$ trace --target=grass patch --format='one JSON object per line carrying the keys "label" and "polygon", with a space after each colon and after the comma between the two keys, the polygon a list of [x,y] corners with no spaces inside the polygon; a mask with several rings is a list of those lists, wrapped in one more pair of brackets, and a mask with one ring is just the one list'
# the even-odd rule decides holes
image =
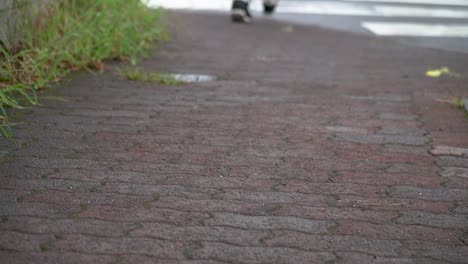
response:
{"label": "grass patch", "polygon": [[176,79],[173,75],[156,72],[145,72],[133,67],[131,68],[127,68],[120,70],[120,74],[125,78],[129,80],[141,82],[157,84],[173,86],[181,85],[186,84],[186,82]]}
{"label": "grass patch", "polygon": [[[12,32],[19,32],[18,37],[19,41],[12,43],[3,42],[0,46],[0,132],[8,138],[12,138],[11,130],[8,125],[8,108],[21,108],[33,106],[38,103],[37,91],[48,86],[52,82],[60,80],[70,72],[85,69],[93,69],[104,70],[104,59],[116,59],[130,62],[135,66],[137,57],[146,55],[155,40],[163,40],[167,38],[162,11],[147,8],[140,0],[55,0],[35,7],[20,5],[22,16]],[[16,1],[18,5],[22,1]]]}

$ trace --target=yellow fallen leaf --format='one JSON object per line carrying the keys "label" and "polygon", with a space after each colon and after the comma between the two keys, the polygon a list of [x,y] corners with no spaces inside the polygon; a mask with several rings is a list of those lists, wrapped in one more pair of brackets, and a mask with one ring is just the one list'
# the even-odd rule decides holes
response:
{"label": "yellow fallen leaf", "polygon": [[426,72],[426,76],[435,78],[440,77],[442,73],[440,72],[442,71],[436,70],[431,70]]}
{"label": "yellow fallen leaf", "polygon": [[434,78],[437,78],[442,76],[445,75],[456,77],[460,76],[459,75],[459,74],[452,71],[447,67],[443,67],[439,69],[429,70],[426,72],[426,76]]}

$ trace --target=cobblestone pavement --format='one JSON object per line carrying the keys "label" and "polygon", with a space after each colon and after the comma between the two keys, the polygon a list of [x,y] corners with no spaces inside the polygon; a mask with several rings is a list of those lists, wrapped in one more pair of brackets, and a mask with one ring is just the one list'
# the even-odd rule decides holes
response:
{"label": "cobblestone pavement", "polygon": [[[62,83],[54,94],[65,97],[66,102],[52,101],[31,110],[22,111],[16,118],[16,143],[1,142],[0,181],[0,263],[7,263],[416,263],[466,263],[468,256],[468,122],[461,111],[440,100],[467,94],[468,55],[416,48],[382,40],[310,27],[290,26],[259,18],[253,25],[233,25],[225,16],[181,14],[170,16],[174,39],[141,66],[146,70],[215,74],[219,81],[179,86],[162,86],[122,80],[113,70],[102,74],[81,73]],[[426,69],[447,66],[463,75],[459,78],[430,79],[424,76]]]}

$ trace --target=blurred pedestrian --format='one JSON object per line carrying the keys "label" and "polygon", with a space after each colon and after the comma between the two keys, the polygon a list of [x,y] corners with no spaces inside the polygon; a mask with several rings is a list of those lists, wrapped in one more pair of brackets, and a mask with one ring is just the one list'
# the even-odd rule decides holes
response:
{"label": "blurred pedestrian", "polygon": [[[250,23],[252,19],[249,9],[250,0],[233,0],[233,2],[231,12],[231,17],[232,21],[236,22],[245,23]],[[275,11],[276,7],[277,4],[279,0],[263,0],[264,12],[267,14],[271,14]]]}

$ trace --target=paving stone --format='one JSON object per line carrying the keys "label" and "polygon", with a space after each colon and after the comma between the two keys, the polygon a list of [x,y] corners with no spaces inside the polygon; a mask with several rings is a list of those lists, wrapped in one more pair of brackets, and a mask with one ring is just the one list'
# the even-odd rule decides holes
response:
{"label": "paving stone", "polygon": [[59,205],[39,203],[22,203],[18,201],[12,203],[6,203],[2,204],[0,210],[0,214],[2,217],[19,216],[35,216],[39,217],[62,218],[67,218],[69,214],[80,209],[79,206],[69,204],[65,205]]}
{"label": "paving stone", "polygon": [[113,163],[95,162],[97,161],[88,160],[58,159],[57,160],[47,159],[32,158],[21,161],[33,168],[46,169],[76,169],[97,170],[106,170]]}
{"label": "paving stone", "polygon": [[341,134],[337,134],[337,140],[341,140],[354,142],[368,144],[395,144],[410,145],[419,146],[424,145],[428,142],[427,138],[418,136],[412,136],[390,135],[368,135],[362,136],[364,135]]}
{"label": "paving stone", "polygon": [[436,162],[438,166],[443,167],[459,167],[468,168],[468,159],[466,158],[455,157],[441,156],[442,157],[438,157]]}
{"label": "paving stone", "polygon": [[409,186],[397,186],[392,188],[390,195],[395,198],[421,199],[425,200],[434,201],[465,201],[468,197],[468,190],[464,189],[442,189],[444,188],[430,189],[420,188]]}
{"label": "paving stone", "polygon": [[2,231],[2,234],[0,236],[0,247],[2,250],[13,251],[41,251],[41,245],[46,244],[50,241],[55,241],[55,237],[51,234],[39,235],[35,235],[25,234],[13,231]]}
{"label": "paving stone", "polygon": [[420,210],[425,212],[438,213],[449,213],[454,206],[454,202],[440,201],[430,201],[410,199],[380,198],[370,198],[358,196],[340,195],[336,201],[335,206],[341,208],[358,208],[366,210],[387,211],[385,210],[402,212],[409,211],[416,211]]}
{"label": "paving stone", "polygon": [[358,96],[360,95],[348,96],[348,97],[352,99],[363,100],[382,101],[385,101],[402,102],[410,101],[411,99],[410,97],[405,95],[391,94],[379,94],[381,95],[369,96]]}
{"label": "paving stone", "polygon": [[401,254],[404,256],[414,257],[417,256],[427,258],[431,258],[443,262],[462,263],[466,262],[468,255],[468,248],[465,244],[465,246],[450,247],[432,243],[416,241],[410,241],[412,242],[407,242],[405,247],[401,249]]}
{"label": "paving stone", "polygon": [[197,241],[220,242],[242,246],[261,246],[263,238],[269,235],[268,231],[240,229],[228,227],[206,226],[177,226],[158,223],[144,223],[133,231],[131,231],[130,235],[136,237],[151,237],[165,240],[188,241]]}
{"label": "paving stone", "polygon": [[251,215],[265,214],[270,208],[276,205],[273,203],[253,203],[241,201],[231,200],[206,199],[202,200],[195,200],[187,199],[176,197],[163,197],[157,201],[146,204],[144,204],[148,207],[164,208],[184,211],[189,212],[193,211],[196,212],[226,212]]}
{"label": "paving stone", "polygon": [[461,229],[465,228],[468,220],[468,216],[464,215],[448,214],[434,214],[419,212],[406,212],[408,213],[403,213],[401,217],[397,219],[397,222],[402,224],[431,226],[432,227]]}
{"label": "paving stone", "polygon": [[446,155],[447,156],[451,156],[468,157],[468,148],[462,148],[446,146],[435,146],[435,148],[430,152],[434,155],[438,156],[442,156]]}
{"label": "paving stone", "polygon": [[408,115],[392,113],[384,113],[379,116],[382,119],[400,120],[413,120],[417,119],[417,116],[415,115]]}
{"label": "paving stone", "polygon": [[90,219],[77,220],[73,219],[56,219],[33,217],[16,216],[18,217],[9,217],[5,223],[0,223],[0,228],[3,230],[15,230],[23,233],[38,234],[54,234],[60,236],[71,234],[83,234],[104,237],[121,237],[125,236],[127,226],[130,226],[132,223],[106,221]]}
{"label": "paving stone", "polygon": [[278,187],[279,191],[311,194],[334,195],[357,195],[367,197],[381,197],[385,195],[386,189],[385,187],[377,186],[348,183],[343,184],[341,183],[312,183],[299,181],[295,180],[292,180]]}
{"label": "paving stone", "polygon": [[468,168],[450,167],[444,167],[440,173],[441,176],[450,178],[453,177],[457,177],[468,178]]}
{"label": "paving stone", "polygon": [[389,264],[393,263],[404,264],[440,264],[444,263],[428,258],[398,258],[384,257],[374,256],[366,254],[356,253],[342,252],[338,252],[334,254],[336,254],[338,258],[336,263],[343,264],[347,263],[351,264],[356,263],[362,263],[385,264]]}
{"label": "paving stone", "polygon": [[330,131],[342,133],[348,133],[363,134],[367,134],[370,132],[366,129],[359,128],[347,127],[329,126],[325,128]]}
{"label": "paving stone", "polygon": [[[351,219],[370,222],[373,223],[391,223],[393,219],[397,218],[399,216],[398,212],[394,211],[378,211],[368,210],[357,208],[340,208],[332,207],[326,208],[291,205],[287,206],[281,206],[273,211],[273,215],[280,216],[290,216],[301,217],[309,219],[324,220],[342,220]],[[334,201],[329,202],[333,205]]]}
{"label": "paving stone", "polygon": [[464,214],[468,214],[468,206],[466,206],[460,205],[462,206],[457,206],[457,208],[455,210],[456,213]]}
{"label": "paving stone", "polygon": [[270,230],[283,229],[315,234],[326,233],[328,228],[329,228],[335,225],[331,222],[316,220],[311,220],[295,217],[265,216],[248,216],[233,214],[219,213],[215,213],[213,219],[208,219],[205,223],[209,225],[218,226],[228,226],[246,229],[253,229]]}
{"label": "paving stone", "polygon": [[390,164],[386,169],[385,167],[385,172],[390,173],[404,173],[412,175],[421,176],[437,176],[440,169],[434,166],[421,166],[416,164],[408,163],[393,163],[395,164]]}
{"label": "paving stone", "polygon": [[62,205],[72,205],[79,206],[84,204],[95,205],[108,205],[120,207],[136,207],[142,205],[153,197],[149,196],[133,196],[117,194],[105,194],[93,192],[94,193],[72,193],[60,191],[44,191],[39,193],[25,196],[23,196],[23,201],[27,203],[28,202],[36,202],[53,204]]}
{"label": "paving stone", "polygon": [[428,148],[425,146],[416,147],[414,146],[400,145],[388,144],[384,146],[384,152],[399,153],[406,153],[423,154],[427,154],[428,152]]}
{"label": "paving stone", "polygon": [[216,197],[226,200],[236,200],[264,204],[268,203],[272,204],[279,203],[285,203],[296,204],[309,205],[322,206],[326,205],[329,199],[328,197],[319,193],[316,195],[305,194],[293,192],[276,192],[272,191],[268,192],[252,192],[240,190],[228,190],[216,195]]}
{"label": "paving stone", "polygon": [[418,175],[414,175],[401,173],[365,173],[361,172],[357,173],[353,172],[337,172],[338,176],[333,177],[333,181],[341,183],[350,183],[370,185],[389,186],[401,184],[409,185],[417,187],[434,188],[440,187],[443,181],[439,176]]}
{"label": "paving stone", "polygon": [[78,264],[83,263],[110,263],[116,259],[116,256],[104,255],[93,255],[80,253],[64,252],[23,252],[19,255],[17,252],[7,251],[0,251],[0,260],[4,263],[18,264],[27,263],[35,264],[48,263]]}
{"label": "paving stone", "polygon": [[176,224],[192,224],[199,223],[210,217],[207,213],[190,212],[186,212],[169,209],[153,208],[155,207],[145,208],[121,208],[109,206],[90,206],[84,210],[78,210],[74,212],[73,218],[78,219],[95,219],[113,221],[138,222],[158,222]]}
{"label": "paving stone", "polygon": [[[409,121],[405,120],[401,120],[379,119],[376,118],[372,119],[364,119],[348,118],[345,116],[339,118],[336,122],[337,125],[348,127],[356,126],[358,123],[360,128],[366,128],[370,131],[374,131],[376,133],[382,129],[402,130],[406,131],[411,130],[415,130],[419,128],[420,124],[418,121],[414,120]],[[400,136],[409,136],[405,133]]]}
{"label": "paving stone", "polygon": [[161,258],[178,259],[184,259],[182,247],[172,242],[158,240],[145,238],[103,238],[91,236],[77,235],[70,235],[56,241],[53,247],[58,250],[65,250],[65,249],[77,252],[81,252],[91,254],[110,254],[115,255],[124,254],[147,255]]}
{"label": "paving stone", "polygon": [[125,183],[128,184],[144,184],[155,185],[162,182],[162,180],[166,179],[169,175],[160,175],[152,173],[148,174],[135,172],[125,171],[98,171],[78,170],[62,169],[48,174],[47,178],[54,180],[84,181],[95,182],[105,182],[110,184],[115,183],[119,183],[122,187]]}
{"label": "paving stone", "polygon": [[273,179],[257,179],[254,177],[245,178],[237,177],[231,177],[223,175],[219,175],[214,177],[208,176],[179,175],[181,176],[169,176],[164,180],[159,181],[165,184],[163,185],[176,185],[187,186],[195,188],[225,188],[227,189],[242,188],[249,191],[266,191],[271,189],[271,187],[278,183]]}
{"label": "paving stone", "polygon": [[429,133],[425,130],[418,128],[403,128],[387,127],[383,127],[377,131],[377,134],[383,134],[396,135],[415,136],[424,136],[428,134]]}
{"label": "paving stone", "polygon": [[123,263],[130,263],[153,264],[206,264],[204,263],[211,264],[226,264],[229,262],[225,262],[216,260],[209,259],[208,261],[207,259],[203,260],[180,260],[166,259],[162,259],[158,257],[145,256],[137,255],[118,255],[120,256],[114,258],[114,261],[120,261]]}
{"label": "paving stone", "polygon": [[200,258],[207,259],[214,259],[231,262],[236,261],[243,263],[318,263],[322,263],[335,260],[335,256],[331,253],[313,252],[302,251],[290,248],[260,247],[237,247],[224,244],[214,243],[204,243],[202,248],[192,253],[194,259]]}
{"label": "paving stone", "polygon": [[421,240],[446,245],[455,245],[460,246],[464,243],[458,238],[462,236],[463,232],[459,230],[440,228],[418,225],[408,225],[386,224],[385,225],[379,224],[373,224],[361,221],[356,221],[345,220],[341,221],[338,221],[338,226],[334,233],[337,235],[345,235],[365,237],[371,239],[379,240],[380,239],[387,240],[385,239],[403,241],[412,240],[416,237]]}
{"label": "paving stone", "polygon": [[[465,152],[468,147],[466,138],[466,134],[465,130],[461,129],[459,130],[452,131],[448,130],[443,130],[435,131],[431,133],[431,137],[433,138],[434,144],[436,146],[448,146],[460,148],[464,149],[463,152]],[[454,152],[458,152],[461,150],[458,150]]]}
{"label": "paving stone", "polygon": [[357,149],[350,149],[348,150],[335,150],[336,157],[341,158],[347,160],[365,160],[377,162],[396,163],[404,163],[420,165],[431,165],[434,161],[434,157],[425,153],[396,153],[390,152],[376,153],[370,157],[368,151],[360,151]]}
{"label": "paving stone", "polygon": [[355,236],[342,236],[338,235],[334,236],[325,236],[307,235],[300,233],[281,231],[275,231],[273,239],[268,239],[264,242],[269,246],[278,247],[290,247],[313,251],[330,251],[334,252],[341,251],[362,252],[362,253],[380,256],[398,256],[397,250],[403,245],[399,241],[387,240],[370,240],[366,238]]}

